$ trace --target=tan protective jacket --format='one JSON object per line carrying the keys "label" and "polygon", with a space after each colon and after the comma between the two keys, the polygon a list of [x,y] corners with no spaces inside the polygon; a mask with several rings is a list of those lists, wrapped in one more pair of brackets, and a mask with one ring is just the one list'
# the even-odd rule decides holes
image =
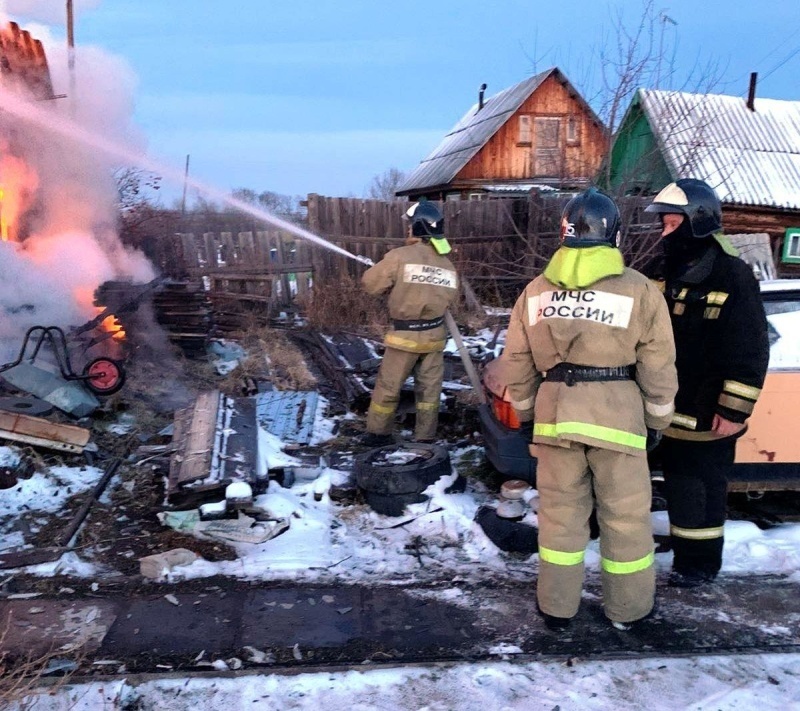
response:
{"label": "tan protective jacket", "polygon": [[[458,296],[458,281],[455,269],[450,260],[438,254],[428,243],[420,242],[390,250],[380,262],[367,270],[362,277],[362,284],[367,293],[376,296],[391,288],[388,303],[390,319],[409,322],[418,321],[428,321],[441,318]],[[385,346],[408,352],[425,353],[443,350],[446,343],[446,326],[442,325],[424,330],[403,330],[391,325],[384,339]]]}
{"label": "tan protective jacket", "polygon": [[[503,359],[510,397],[521,421],[534,420],[534,443],[568,446],[575,442],[641,456],[646,456],[646,427],[662,430],[670,424],[677,387],[674,340],[665,299],[655,285],[637,271],[620,266],[620,273],[603,277],[588,286],[569,290],[557,286],[542,275],[530,282],[517,301],[512,312]],[[636,364],[636,381],[577,382],[571,386],[560,382],[543,382],[544,373],[561,361],[592,367],[614,367]]]}

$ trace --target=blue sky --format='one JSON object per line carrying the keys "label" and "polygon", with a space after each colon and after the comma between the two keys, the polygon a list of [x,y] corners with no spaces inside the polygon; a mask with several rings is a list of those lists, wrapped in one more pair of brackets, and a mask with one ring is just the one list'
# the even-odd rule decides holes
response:
{"label": "blue sky", "polygon": [[[192,175],[224,189],[244,187],[290,194],[363,195],[372,178],[391,167],[412,170],[477,98],[479,84],[488,83],[488,96],[550,66],[558,65],[590,101],[600,90],[599,53],[614,40],[614,17],[622,11],[631,24],[641,13],[641,3],[632,0],[549,2],[529,0],[407,0],[401,4],[369,0],[234,0],[227,3],[195,0],[85,0],[90,7],[76,14],[76,43],[97,45],[127,61],[140,80],[135,96],[136,120],[146,134],[151,153],[179,167],[190,153]],[[663,44],[680,86],[693,68],[715,62],[720,93],[746,94],[749,71],[760,72],[759,96],[800,100],[800,3],[796,0],[772,0],[768,3],[672,0],[661,9],[678,25],[664,24]],[[176,185],[166,195],[179,193]]]}

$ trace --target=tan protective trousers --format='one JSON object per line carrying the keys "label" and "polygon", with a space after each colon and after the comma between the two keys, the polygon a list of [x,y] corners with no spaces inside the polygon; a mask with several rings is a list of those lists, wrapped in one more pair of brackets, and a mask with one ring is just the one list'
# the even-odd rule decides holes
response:
{"label": "tan protective trousers", "polygon": [[538,603],[543,612],[560,618],[571,618],[578,613],[584,577],[583,553],[589,541],[589,518],[594,504],[597,508],[602,562],[602,584],[605,614],[611,621],[628,622],[642,618],[652,610],[655,592],[654,545],[650,512],[651,502],[651,484],[646,458],[572,442],[570,447],[534,445],[538,459],[537,484],[540,501],[538,514],[539,528],[540,562],[537,590]]}
{"label": "tan protective trousers", "polygon": [[407,378],[413,374],[414,380],[416,411],[416,420],[414,436],[417,440],[431,440],[436,438],[440,398],[444,373],[443,351],[427,353],[413,353],[386,347],[373,392],[367,418],[366,431],[377,434],[388,434],[392,432],[395,413],[400,399],[400,391]]}

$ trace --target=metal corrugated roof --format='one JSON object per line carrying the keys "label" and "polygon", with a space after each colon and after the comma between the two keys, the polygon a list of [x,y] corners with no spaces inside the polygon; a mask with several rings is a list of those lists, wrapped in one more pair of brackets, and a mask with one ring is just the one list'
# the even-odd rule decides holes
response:
{"label": "metal corrugated roof", "polygon": [[286,443],[308,444],[313,434],[313,430],[319,398],[319,393],[315,391],[310,392],[290,391],[273,391],[261,393],[255,396],[256,404],[256,419],[259,425]]}
{"label": "metal corrugated roof", "polygon": [[743,97],[640,89],[638,94],[641,105],[659,144],[673,178],[693,177],[703,179],[714,187],[723,203],[800,210],[800,101],[755,99],[755,111],[749,110]]}
{"label": "metal corrugated roof", "polygon": [[398,189],[398,193],[406,191],[448,184],[468,162],[487,142],[546,78],[557,69],[551,69],[531,77],[485,100],[483,108],[479,111],[476,102],[441,142],[420,164],[408,177]]}

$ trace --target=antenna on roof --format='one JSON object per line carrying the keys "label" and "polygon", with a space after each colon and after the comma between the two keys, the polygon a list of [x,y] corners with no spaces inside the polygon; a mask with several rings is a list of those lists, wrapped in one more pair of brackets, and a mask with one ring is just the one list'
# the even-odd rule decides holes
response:
{"label": "antenna on roof", "polygon": [[479,89],[478,108],[479,112],[484,106],[484,94],[487,88],[487,83],[482,83]]}
{"label": "antenna on roof", "polygon": [[757,72],[752,72],[750,75],[750,80],[748,96],[747,103],[747,108],[754,112],[755,110],[754,102],[755,98],[757,79]]}

